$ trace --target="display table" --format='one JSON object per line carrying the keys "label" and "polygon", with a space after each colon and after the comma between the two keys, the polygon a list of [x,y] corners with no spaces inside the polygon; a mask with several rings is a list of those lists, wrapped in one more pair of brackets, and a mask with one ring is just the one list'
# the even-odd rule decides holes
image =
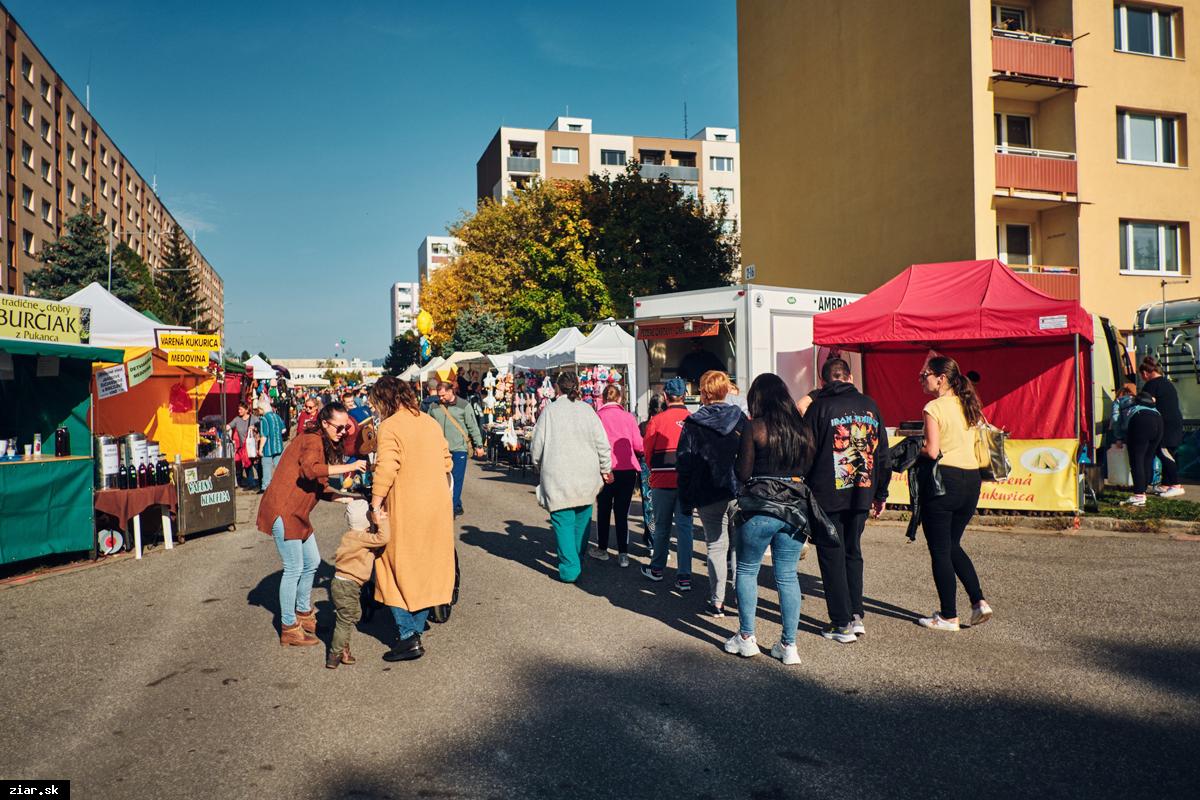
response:
{"label": "display table", "polygon": [[39,459],[0,462],[0,564],[41,557],[49,554],[92,550],[94,540],[92,496],[93,476],[93,459],[89,456],[73,456],[61,458],[47,457]]}
{"label": "display table", "polygon": [[142,559],[142,547],[140,515],[151,507],[156,506],[161,508],[164,544],[167,550],[173,549],[171,514],[177,508],[177,495],[174,485],[166,484],[130,489],[117,489],[97,490],[94,495],[94,507],[96,511],[108,514],[117,519],[119,530],[126,531],[126,523],[131,519],[134,536],[135,558]]}

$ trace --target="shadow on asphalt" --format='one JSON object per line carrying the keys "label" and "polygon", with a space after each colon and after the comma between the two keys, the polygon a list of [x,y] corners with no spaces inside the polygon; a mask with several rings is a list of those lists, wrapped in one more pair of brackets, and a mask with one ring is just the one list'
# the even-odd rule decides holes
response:
{"label": "shadow on asphalt", "polygon": [[[748,660],[663,651],[670,669],[544,661],[533,664],[506,691],[515,701],[492,708],[491,724],[466,738],[457,733],[423,743],[423,758],[409,754],[386,765],[329,764],[324,785],[311,785],[311,797],[374,799],[420,797],[508,798],[674,797],[704,799],[1047,797],[1076,798],[1191,797],[1200,781],[1200,764],[1191,748],[1200,733],[1193,714],[1183,710],[1142,717],[1047,697],[1003,697],[965,685],[939,685],[935,679],[919,691],[897,691],[889,681],[857,686],[821,679],[763,656]],[[1200,648],[1181,648],[1179,663],[1197,663]]]}

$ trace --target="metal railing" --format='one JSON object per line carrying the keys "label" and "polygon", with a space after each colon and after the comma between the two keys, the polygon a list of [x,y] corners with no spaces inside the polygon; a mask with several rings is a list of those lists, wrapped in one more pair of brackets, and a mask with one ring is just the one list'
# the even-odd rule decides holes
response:
{"label": "metal railing", "polygon": [[507,168],[509,172],[521,172],[536,173],[540,172],[540,159],[533,157],[509,156],[507,159]]}
{"label": "metal railing", "polygon": [[998,154],[1018,155],[1074,161],[1077,158],[1075,153],[1042,149],[1031,148],[1003,145],[995,145],[995,152]]}
{"label": "metal railing", "polygon": [[640,165],[640,172],[644,178],[653,179],[664,176],[671,180],[684,181],[697,181],[699,177],[699,171],[697,167],[691,166],[659,165],[644,164]]}
{"label": "metal railing", "polygon": [[1072,39],[1066,36],[1045,34],[1023,31],[1014,31],[994,27],[992,33],[994,37],[1048,44],[1066,47],[1071,47],[1073,43]]}

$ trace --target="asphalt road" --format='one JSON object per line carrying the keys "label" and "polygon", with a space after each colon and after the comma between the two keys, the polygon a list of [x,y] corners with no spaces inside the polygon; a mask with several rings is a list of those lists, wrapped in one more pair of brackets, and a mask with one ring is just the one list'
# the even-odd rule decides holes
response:
{"label": "asphalt road", "polygon": [[[988,625],[954,635],[924,631],[912,623],[936,605],[926,551],[894,526],[872,526],[866,534],[868,635],[853,645],[836,645],[815,635],[825,616],[814,559],[803,561],[805,593],[798,667],[786,667],[764,655],[744,661],[719,649],[737,621],[704,617],[703,545],[697,546],[696,590],[684,597],[610,562],[589,562],[577,587],[556,582],[548,525],[526,482],[471,466],[458,545],[464,574],[463,597],[450,622],[426,634],[427,657],[396,666],[380,661],[392,635],[386,613],[363,625],[352,643],[360,664],[331,671],[323,668],[323,648],[280,648],[275,629],[279,561],[272,542],[249,525],[254,499],[244,497],[240,530],[191,539],[179,548],[0,590],[0,777],[71,778],[75,798],[553,798],[1196,797],[1200,781],[1200,621],[1197,614],[1200,545],[1153,538],[1087,538],[972,531],[967,542],[997,615]],[[778,610],[770,570],[763,568],[758,638],[768,647],[778,636]],[[340,506],[323,505],[314,516],[322,554],[331,557],[343,527]],[[324,638],[333,624],[324,565],[314,595]]]}

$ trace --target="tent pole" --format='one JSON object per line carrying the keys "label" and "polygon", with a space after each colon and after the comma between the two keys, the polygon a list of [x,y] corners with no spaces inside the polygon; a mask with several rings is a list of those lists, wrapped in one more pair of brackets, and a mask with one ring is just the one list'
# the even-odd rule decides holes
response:
{"label": "tent pole", "polygon": [[1080,337],[1077,332],[1074,336],[1074,348],[1073,352],[1074,368],[1075,404],[1075,437],[1077,442],[1081,442],[1082,424],[1081,416],[1082,410],[1082,399],[1080,395],[1080,389],[1081,385],[1079,372],[1080,366]]}

